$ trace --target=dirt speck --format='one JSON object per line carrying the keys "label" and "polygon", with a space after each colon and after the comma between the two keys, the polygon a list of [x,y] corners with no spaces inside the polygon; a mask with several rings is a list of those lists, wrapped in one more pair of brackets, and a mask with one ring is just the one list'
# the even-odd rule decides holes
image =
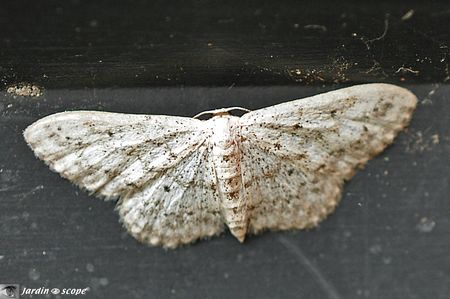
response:
{"label": "dirt speck", "polygon": [[392,258],[388,256],[384,257],[383,256],[382,260],[385,265],[387,265],[391,264],[392,260]]}
{"label": "dirt speck", "polygon": [[288,70],[289,77],[290,76],[294,81],[299,82],[311,83],[318,82],[324,82],[326,81],[323,75],[321,70],[311,69],[307,69],[295,68]]}
{"label": "dirt speck", "polygon": [[320,83],[330,82],[335,83],[340,83],[348,81],[346,74],[347,70],[353,66],[353,63],[350,62],[343,57],[338,57],[333,59],[330,64],[325,66],[325,67],[313,69],[308,68],[296,67],[287,70],[287,73],[292,80],[296,82],[302,82],[307,84]]}
{"label": "dirt speck", "polygon": [[95,268],[93,264],[89,263],[87,263],[86,266],[86,270],[89,272],[94,272]]}
{"label": "dirt speck", "polygon": [[431,137],[431,142],[434,144],[439,144],[439,135],[437,134],[433,134]]}
{"label": "dirt speck", "polygon": [[325,32],[327,31],[327,27],[323,25],[311,24],[309,24],[304,26],[304,29],[309,30],[314,30],[318,31]]}
{"label": "dirt speck", "polygon": [[109,284],[109,280],[107,278],[103,277],[99,279],[99,284],[102,286],[107,286]]}
{"label": "dirt speck", "polygon": [[413,14],[414,16],[415,11],[412,9],[408,10],[401,18],[402,21],[405,21],[411,18],[412,18]]}
{"label": "dirt speck", "polygon": [[375,244],[369,248],[370,253],[373,254],[379,254],[382,250],[381,245],[379,244]]}
{"label": "dirt speck", "polygon": [[35,268],[31,268],[29,271],[29,277],[30,279],[35,281],[39,279],[40,278],[40,274]]}
{"label": "dirt speck", "polygon": [[32,97],[39,97],[43,95],[43,89],[40,87],[36,85],[28,83],[20,83],[18,84],[12,85],[8,87],[7,88],[7,93],[17,96]]}
{"label": "dirt speck", "polygon": [[428,233],[432,232],[435,226],[436,226],[436,222],[426,217],[422,217],[416,227],[419,231],[420,232],[424,233]]}
{"label": "dirt speck", "polygon": [[425,132],[420,131],[415,131],[409,130],[407,136],[409,137],[405,140],[406,152],[409,153],[421,153],[431,151],[433,150],[434,146],[438,145],[440,141],[440,136],[436,133],[431,135]]}
{"label": "dirt speck", "polygon": [[418,70],[414,70],[413,68],[409,67],[402,66],[400,67],[399,67],[395,73],[395,74],[400,73],[404,75],[404,74],[411,73],[417,75],[421,72]]}
{"label": "dirt speck", "polygon": [[109,283],[109,282],[108,278],[104,277],[99,278],[97,277],[93,277],[90,282],[90,284],[93,290],[97,290],[101,287],[104,287],[108,285]]}
{"label": "dirt speck", "polygon": [[98,27],[99,23],[98,20],[94,19],[89,22],[89,26],[93,28]]}

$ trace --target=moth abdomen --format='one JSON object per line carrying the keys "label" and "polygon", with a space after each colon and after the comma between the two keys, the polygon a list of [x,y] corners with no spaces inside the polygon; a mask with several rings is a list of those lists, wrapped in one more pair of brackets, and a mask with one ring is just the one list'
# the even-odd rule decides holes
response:
{"label": "moth abdomen", "polygon": [[213,158],[217,181],[217,187],[220,195],[221,207],[224,220],[233,235],[241,242],[244,240],[247,229],[247,207],[245,195],[243,191],[241,168],[241,154],[239,148],[236,123],[238,118],[230,116],[228,117],[220,116],[209,120],[213,123],[214,133],[212,139],[214,145],[212,151]]}

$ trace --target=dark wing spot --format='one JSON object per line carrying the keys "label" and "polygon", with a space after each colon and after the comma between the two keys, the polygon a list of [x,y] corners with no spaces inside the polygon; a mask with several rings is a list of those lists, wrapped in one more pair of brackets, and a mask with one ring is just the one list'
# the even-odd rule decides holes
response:
{"label": "dark wing spot", "polygon": [[337,112],[337,110],[335,109],[331,111],[330,110],[331,117],[333,117],[334,118]]}

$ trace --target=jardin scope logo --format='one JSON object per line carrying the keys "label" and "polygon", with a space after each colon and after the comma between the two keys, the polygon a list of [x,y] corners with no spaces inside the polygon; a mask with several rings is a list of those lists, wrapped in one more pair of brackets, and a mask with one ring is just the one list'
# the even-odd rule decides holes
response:
{"label": "jardin scope logo", "polygon": [[[90,291],[90,287],[80,288],[50,288],[44,287],[34,288],[30,288],[23,286],[20,288],[19,284],[0,284],[0,299],[16,299],[23,298],[21,299],[30,298],[34,296],[34,295],[46,295],[46,297],[53,295],[58,295],[81,296],[85,295]],[[41,298],[40,296],[37,298]]]}

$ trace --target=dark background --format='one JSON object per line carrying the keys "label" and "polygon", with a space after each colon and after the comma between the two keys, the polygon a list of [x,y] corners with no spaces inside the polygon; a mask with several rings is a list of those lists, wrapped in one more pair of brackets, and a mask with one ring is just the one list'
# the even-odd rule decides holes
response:
{"label": "dark background", "polygon": [[[90,288],[85,298],[438,298],[450,298],[449,111],[450,5],[447,1],[316,1],[0,1],[0,8],[0,253],[0,283],[18,283],[27,288]],[[175,250],[147,247],[134,240],[120,225],[112,203],[95,199],[52,172],[28,149],[21,135],[22,130],[40,117],[65,110],[86,109],[134,113],[165,114],[191,116],[203,110],[237,105],[253,109],[342,87],[364,82],[387,82],[410,88],[419,98],[419,104],[409,129],[398,137],[393,145],[372,161],[346,185],[342,202],[335,213],[314,230],[297,232],[273,232],[249,237],[242,246],[229,234]],[[7,92],[8,87],[20,83],[34,84],[43,90],[43,96],[26,97]],[[75,297],[48,295],[52,298]]]}

